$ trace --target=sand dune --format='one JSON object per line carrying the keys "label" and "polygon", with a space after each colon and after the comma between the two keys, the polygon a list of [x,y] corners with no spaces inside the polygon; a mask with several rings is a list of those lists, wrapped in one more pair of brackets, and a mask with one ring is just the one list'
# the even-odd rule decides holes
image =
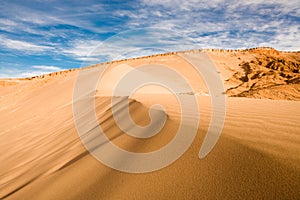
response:
{"label": "sand dune", "polygon": [[[73,118],[72,103],[73,89],[79,70],[66,71],[35,78],[0,80],[0,151],[0,199],[217,199],[297,199],[300,195],[300,156],[300,118],[299,53],[285,53],[270,49],[255,49],[246,51],[212,51],[208,53],[216,65],[224,83],[227,103],[225,125],[221,136],[217,144],[207,157],[199,159],[198,154],[210,122],[211,112],[211,97],[204,81],[198,76],[190,65],[177,53],[120,61],[112,63],[99,84],[95,93],[77,101],[94,101],[97,120],[107,136],[115,145],[132,152],[143,153],[157,150],[170,142],[179,126],[181,113],[180,107],[174,95],[170,95],[167,90],[155,86],[141,88],[133,96],[115,96],[115,104],[111,103],[113,86],[119,81],[123,74],[141,65],[154,63],[171,67],[185,76],[198,94],[188,94],[183,85],[177,84],[176,88],[181,88],[185,102],[196,96],[200,112],[200,125],[193,143],[177,161],[165,168],[154,172],[138,174],[125,173],[109,168],[97,160],[86,150],[78,136]],[[155,118],[158,125],[163,119],[163,113],[166,117],[166,122],[158,134],[146,139],[131,137],[117,126],[113,113],[113,108],[119,117],[126,116],[126,106],[129,102],[129,112],[134,122],[143,127],[150,123],[148,112],[152,104],[159,104],[164,107]],[[83,108],[80,117],[81,125],[89,126],[88,116],[90,111]],[[162,79],[167,75],[158,70],[140,76]],[[187,103],[187,119],[194,119],[192,104]],[[94,151],[101,151],[106,144],[94,146]],[[128,124],[126,131],[134,129],[134,125]],[[93,129],[88,129],[86,134],[93,134]],[[84,78],[89,79],[89,73]],[[95,68],[103,66],[99,64]]]}

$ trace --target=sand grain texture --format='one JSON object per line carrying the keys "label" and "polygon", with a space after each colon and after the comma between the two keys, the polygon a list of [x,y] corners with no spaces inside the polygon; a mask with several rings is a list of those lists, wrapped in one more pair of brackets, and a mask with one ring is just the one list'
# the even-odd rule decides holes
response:
{"label": "sand grain texture", "polygon": [[[203,159],[198,158],[199,151],[210,122],[211,112],[209,92],[203,80],[198,77],[190,66],[180,58],[180,54],[171,54],[114,62],[105,73],[106,87],[98,87],[95,97],[95,106],[98,120],[108,137],[117,145],[124,149],[135,152],[146,152],[153,151],[167,144],[173,137],[179,125],[180,109],[175,97],[164,90],[157,91],[155,87],[145,87],[136,94],[130,97],[130,112],[134,121],[140,125],[146,125],[149,121],[148,110],[150,106],[156,103],[163,105],[168,116],[165,126],[160,133],[148,139],[138,139],[130,137],[117,127],[111,111],[111,95],[112,85],[127,71],[142,64],[156,63],[171,66],[185,76],[196,90],[200,111],[200,125],[195,140],[183,156],[171,165],[156,172],[141,174],[123,173],[105,166],[95,159],[84,147],[78,137],[74,123],[72,109],[72,94],[78,70],[66,71],[36,78],[0,80],[0,199],[150,199],[299,199],[300,195],[300,96],[299,53],[285,53],[270,49],[254,49],[246,51],[213,51],[208,53],[216,65],[224,83],[227,103],[225,125],[218,143],[209,155]],[[188,100],[192,94],[181,94]],[[83,112],[82,121],[86,120]],[[123,112],[122,105],[118,111]]]}

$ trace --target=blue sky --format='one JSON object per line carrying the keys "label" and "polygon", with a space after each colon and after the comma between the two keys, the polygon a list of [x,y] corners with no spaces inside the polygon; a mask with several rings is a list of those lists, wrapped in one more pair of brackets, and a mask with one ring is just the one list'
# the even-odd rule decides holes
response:
{"label": "blue sky", "polygon": [[261,46],[269,46],[282,50],[300,51],[300,0],[279,1],[267,0],[229,1],[215,0],[207,1],[185,0],[142,0],[138,1],[80,0],[67,1],[51,0],[26,0],[22,1],[8,0],[1,0],[0,11],[0,78],[9,77],[24,77],[37,75],[70,68],[75,68],[110,60],[170,51],[198,48],[221,48],[226,49],[245,48]]}

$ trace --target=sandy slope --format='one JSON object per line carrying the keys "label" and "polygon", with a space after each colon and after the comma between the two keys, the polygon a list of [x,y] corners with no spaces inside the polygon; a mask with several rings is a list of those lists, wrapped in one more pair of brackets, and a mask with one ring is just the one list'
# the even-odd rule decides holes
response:
{"label": "sandy slope", "polygon": [[[291,53],[286,55],[268,50],[254,50],[246,52],[210,52],[209,54],[216,64],[224,81],[228,96],[246,96],[260,98],[283,99],[281,100],[256,99],[227,97],[227,111],[225,125],[220,139],[211,153],[202,160],[197,157],[210,121],[210,98],[202,95],[197,96],[200,108],[200,125],[195,140],[185,154],[173,164],[159,171],[143,174],[132,174],[120,172],[109,168],[99,162],[86,151],[78,137],[73,119],[72,106],[72,92],[78,71],[73,70],[31,79],[5,80],[1,82],[0,97],[0,175],[0,198],[15,199],[172,199],[213,199],[217,198],[238,199],[253,198],[278,199],[297,199],[300,195],[300,156],[300,102],[283,100],[288,99],[299,100],[299,82],[290,80],[298,80],[295,68],[299,67],[299,54]],[[121,68],[117,62],[111,65],[100,85],[107,83],[105,87],[99,87],[95,96],[95,104],[98,121],[108,137],[116,144],[124,149],[136,152],[147,152],[155,150],[167,144],[173,137],[179,125],[180,114],[179,106],[174,97],[163,90],[157,92],[156,88],[144,88],[130,99],[130,113],[137,124],[142,125],[149,123],[148,110],[151,105],[157,103],[163,105],[168,116],[167,122],[160,133],[149,139],[136,139],[125,134],[116,126],[111,109],[111,85],[118,80],[121,75],[134,67],[147,63],[167,64],[184,74],[200,94],[208,94],[205,84],[177,54],[124,61]],[[250,63],[251,72],[247,76],[251,77],[259,71],[269,71],[263,64],[257,65],[250,60],[274,59],[280,56],[286,63],[291,62],[297,64],[287,64],[284,73],[294,75],[290,78],[284,78],[271,74],[251,79],[246,82],[241,80],[245,75],[242,63]],[[257,84],[258,90],[250,89],[253,82]],[[87,124],[85,113],[83,109],[82,122]],[[241,85],[234,89],[229,90],[236,84]],[[182,94],[188,99],[192,97],[188,94]],[[260,87],[268,83],[271,87]],[[127,99],[119,96],[121,102]],[[125,111],[121,105],[119,112]],[[280,73],[273,69],[276,74]]]}

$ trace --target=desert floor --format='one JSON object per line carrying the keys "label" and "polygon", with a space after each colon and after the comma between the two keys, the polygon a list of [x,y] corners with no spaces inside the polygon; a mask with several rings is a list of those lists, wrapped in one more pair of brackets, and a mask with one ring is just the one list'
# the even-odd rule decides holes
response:
{"label": "desert floor", "polygon": [[[111,63],[91,98],[94,100],[98,122],[112,142],[124,149],[134,152],[147,152],[157,150],[170,142],[179,126],[181,111],[175,95],[155,87],[145,87],[132,96],[118,96],[121,102],[130,100],[129,108],[131,116],[136,123],[143,126],[149,123],[148,109],[154,104],[161,104],[168,117],[165,126],[158,134],[148,139],[137,139],[127,135],[117,126],[112,113],[112,87],[124,73],[143,64],[157,63],[170,66],[188,79],[196,92],[196,94],[180,93],[186,100],[187,109],[192,112],[195,108],[188,105],[189,98],[196,97],[200,112],[200,120],[197,134],[192,144],[184,154],[172,164],[160,170],[148,173],[136,174],[122,172],[109,168],[97,160],[86,150],[78,136],[73,116],[73,92],[78,73],[89,68],[59,72],[34,78],[20,79],[4,79],[0,81],[0,199],[151,199],[298,199],[300,195],[300,114],[299,53],[285,53],[265,49],[243,52],[213,52],[207,53],[215,64],[224,84],[226,99],[226,113],[223,131],[215,147],[205,158],[199,159],[198,154],[209,126],[211,115],[211,97],[204,81],[184,62],[179,54],[162,55]],[[81,123],[87,124],[86,112],[83,106]],[[125,108],[119,105],[119,113],[124,112]],[[161,74],[161,78],[168,78],[166,74]],[[96,69],[103,65],[97,65],[91,68]],[[89,80],[88,73],[85,80]],[[191,113],[190,118],[195,118]],[[102,146],[96,148],[101,150]]]}

